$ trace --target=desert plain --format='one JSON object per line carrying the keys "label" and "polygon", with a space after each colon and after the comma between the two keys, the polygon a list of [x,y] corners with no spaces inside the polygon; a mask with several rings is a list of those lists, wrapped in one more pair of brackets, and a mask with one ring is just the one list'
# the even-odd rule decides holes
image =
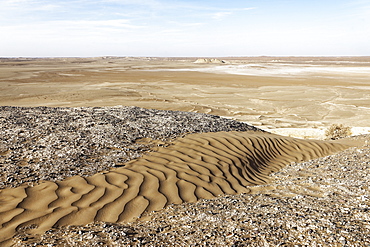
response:
{"label": "desert plain", "polygon": [[136,106],[164,110],[173,110],[206,113],[222,116],[245,122],[266,129],[285,128],[325,128],[333,124],[342,124],[358,128],[360,132],[369,125],[370,113],[370,88],[369,84],[370,66],[370,57],[251,57],[207,59],[185,58],[131,58],[106,57],[102,58],[71,58],[1,59],[0,68],[0,105],[23,106],[75,106]]}
{"label": "desert plain", "polygon": [[[370,210],[370,151],[369,147],[370,119],[370,57],[249,57],[203,58],[100,57],[92,58],[0,58],[1,151],[0,227],[0,245],[31,246],[43,245],[66,246],[164,246],[370,246]],[[334,141],[316,141],[311,139],[326,139],[325,132],[330,126],[341,124],[349,129],[349,137]],[[164,170],[164,166],[174,167],[175,172]],[[140,216],[144,221],[131,220]],[[218,169],[209,168],[216,164]]]}

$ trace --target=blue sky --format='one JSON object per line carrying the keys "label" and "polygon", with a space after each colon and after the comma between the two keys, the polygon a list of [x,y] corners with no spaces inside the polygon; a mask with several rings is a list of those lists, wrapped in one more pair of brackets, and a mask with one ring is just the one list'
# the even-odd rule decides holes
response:
{"label": "blue sky", "polygon": [[258,56],[263,55],[280,56],[303,56],[370,55],[370,0],[276,0],[242,0],[233,1],[215,0],[191,1],[179,0],[175,1],[163,0],[68,0],[64,1],[52,0],[0,0],[0,57],[30,56],[34,57],[55,56],[172,56]]}

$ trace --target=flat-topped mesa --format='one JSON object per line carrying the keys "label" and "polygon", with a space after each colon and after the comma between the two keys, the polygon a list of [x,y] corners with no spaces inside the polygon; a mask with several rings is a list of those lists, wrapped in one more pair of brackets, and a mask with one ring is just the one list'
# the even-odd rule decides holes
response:
{"label": "flat-topped mesa", "polygon": [[194,202],[200,199],[208,199],[227,194],[249,193],[248,186],[267,183],[269,174],[278,170],[291,162],[303,161],[328,155],[345,149],[349,147],[338,143],[290,138],[262,132],[249,131],[245,132],[219,132],[199,134],[192,134],[176,140],[170,145],[166,147],[159,147],[155,150],[135,160],[130,161],[122,167],[88,177],[75,176],[58,182],[43,182],[38,185],[31,187],[22,186],[17,188],[10,188],[0,191],[0,245],[10,245],[12,236],[19,230],[26,231],[33,234],[39,234],[51,228],[69,225],[83,225],[94,221],[117,222],[126,222],[133,221],[139,218],[145,213],[161,210],[168,205],[186,202]]}

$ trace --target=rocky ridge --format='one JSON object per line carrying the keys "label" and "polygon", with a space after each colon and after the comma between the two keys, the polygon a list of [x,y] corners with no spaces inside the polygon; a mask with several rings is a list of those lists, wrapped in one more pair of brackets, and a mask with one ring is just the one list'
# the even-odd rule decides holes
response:
{"label": "rocky ridge", "polygon": [[153,110],[136,107],[101,107],[63,108],[41,107],[15,107],[1,106],[0,111],[0,189],[6,187],[15,187],[21,184],[31,184],[41,180],[57,181],[75,175],[87,176],[119,166],[130,160],[138,157],[144,152],[149,151],[152,146],[166,145],[166,142],[188,133],[259,130],[247,124],[211,115],[186,112]]}

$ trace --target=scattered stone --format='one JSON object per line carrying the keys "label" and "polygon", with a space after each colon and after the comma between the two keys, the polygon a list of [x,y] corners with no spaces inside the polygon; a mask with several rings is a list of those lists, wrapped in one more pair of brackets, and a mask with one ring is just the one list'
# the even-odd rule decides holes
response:
{"label": "scattered stone", "polygon": [[152,110],[135,107],[101,107],[63,108],[41,107],[15,107],[1,106],[0,111],[0,189],[6,187],[15,187],[21,184],[31,184],[41,180],[57,181],[74,175],[89,176],[101,171],[106,171],[113,167],[122,166],[126,162],[140,156],[155,146],[161,145],[180,136],[191,133],[227,131],[259,130],[247,124],[216,116],[198,113]]}

